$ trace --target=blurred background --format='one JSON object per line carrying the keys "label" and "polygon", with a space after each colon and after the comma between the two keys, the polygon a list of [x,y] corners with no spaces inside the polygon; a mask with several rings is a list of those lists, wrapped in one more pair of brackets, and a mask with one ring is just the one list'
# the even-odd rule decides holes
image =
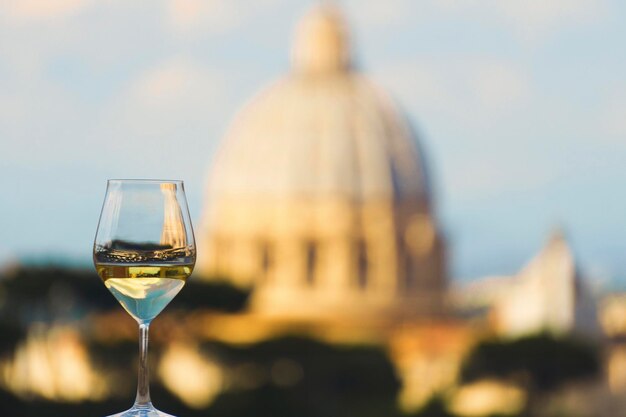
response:
{"label": "blurred background", "polygon": [[626,56],[624,52],[626,5],[614,0],[442,0],[332,1],[292,0],[167,0],[148,2],[73,0],[0,0],[0,301],[0,416],[103,416],[128,408],[134,397],[137,356],[137,325],[108,293],[90,264],[93,239],[108,178],[172,178],[184,180],[199,249],[197,267],[186,287],[151,327],[152,400],[159,409],[181,416],[531,416],[626,416],[626,247],[626,196],[619,192],[626,179]]}

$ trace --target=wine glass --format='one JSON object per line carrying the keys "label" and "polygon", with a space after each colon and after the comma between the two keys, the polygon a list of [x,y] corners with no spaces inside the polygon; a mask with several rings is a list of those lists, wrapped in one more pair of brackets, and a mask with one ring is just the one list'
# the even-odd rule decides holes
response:
{"label": "wine glass", "polygon": [[138,384],[135,403],[129,410],[113,415],[117,417],[172,417],[153,407],[149,392],[149,378],[147,358],[149,324],[181,290],[194,267],[196,254],[194,238],[182,181],[142,180],[109,180],[96,234],[93,252],[94,262],[98,273],[105,285],[125,309],[138,322],[140,342]]}

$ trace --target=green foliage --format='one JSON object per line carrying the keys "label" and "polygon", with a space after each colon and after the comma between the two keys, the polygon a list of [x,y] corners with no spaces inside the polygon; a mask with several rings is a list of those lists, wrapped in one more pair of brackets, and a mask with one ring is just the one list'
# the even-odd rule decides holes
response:
{"label": "green foliage", "polygon": [[[28,327],[35,322],[51,323],[60,321],[77,322],[94,313],[122,309],[114,298],[108,291],[97,274],[92,269],[79,269],[51,265],[47,266],[25,266],[6,272],[0,278],[0,356],[12,353],[21,340],[25,337]],[[206,308],[231,312],[239,311],[245,307],[249,293],[226,284],[196,280],[192,278],[167,310],[175,309],[188,310]],[[89,347],[92,354],[105,368],[119,360],[132,358],[133,356],[116,354],[116,350],[136,353],[136,342],[131,345],[99,346],[91,343]]]}
{"label": "green foliage", "polygon": [[5,321],[0,321],[0,358],[8,354],[11,354],[15,349],[18,342],[24,338],[25,334],[24,330],[19,326],[14,323]]}
{"label": "green foliage", "polygon": [[[129,369],[134,369],[138,356],[138,346],[136,341],[117,341],[114,343],[107,343],[97,342],[93,340],[87,340],[87,346],[91,359],[98,368],[111,370],[116,369],[125,372]],[[154,346],[151,346],[150,353],[153,354]],[[132,378],[131,373],[127,377]]]}
{"label": "green foliage", "polygon": [[95,272],[78,269],[72,269],[56,266],[38,267],[22,267],[13,271],[6,276],[0,278],[0,291],[3,295],[3,301],[0,307],[0,315],[5,319],[25,326],[34,321],[49,322],[57,320],[72,320],[79,319],[91,312],[105,310],[116,307],[116,302],[108,293]]}
{"label": "green foliage", "polygon": [[[375,347],[360,346],[338,347],[303,338],[287,337],[244,347],[213,343],[205,343],[201,348],[217,357],[235,375],[238,370],[255,368],[253,374],[239,373],[239,381],[247,380],[248,386],[236,386],[218,397],[212,405],[205,409],[197,410],[189,408],[157,382],[153,381],[151,389],[155,405],[161,409],[175,415],[190,417],[355,417],[403,417],[395,405],[399,384],[392,367],[383,350]],[[136,356],[136,345],[124,342],[118,346],[89,346],[99,364],[104,356],[121,356],[115,360],[107,359],[107,366],[125,382],[131,381],[123,398],[108,399],[98,403],[62,404],[37,400],[25,401],[0,390],[0,410],[13,417],[44,415],[48,417],[64,417],[70,415],[108,415],[129,407],[132,402],[136,367],[132,362]],[[286,360],[295,365],[299,370],[299,377],[286,384],[276,377],[276,364]],[[448,417],[441,415],[434,415],[431,417]]]}
{"label": "green foliage", "polygon": [[445,401],[441,396],[435,396],[417,412],[410,415],[410,417],[455,417],[447,409]]}
{"label": "green foliage", "polygon": [[[26,326],[34,321],[49,322],[61,320],[78,320],[91,313],[121,308],[105,287],[95,271],[88,269],[73,269],[52,265],[21,267],[0,278],[0,319]],[[248,300],[249,292],[234,287],[222,281],[208,281],[192,276],[185,287],[172,303],[170,308],[175,308],[188,310],[202,308],[207,308],[236,313],[244,308]]]}
{"label": "green foliage", "polygon": [[202,308],[208,308],[232,313],[242,311],[246,305],[251,291],[240,289],[229,284],[223,279],[207,279],[193,275],[183,289],[171,303],[167,310],[178,309],[190,310]]}
{"label": "green foliage", "polygon": [[93,402],[87,402],[75,404],[69,403],[60,403],[33,398],[27,400],[16,396],[0,388],[0,415],[10,417],[31,417],[36,416],[55,417],[78,416],[99,416],[109,415],[124,409],[129,408],[128,400],[122,401],[118,399],[109,401],[105,403]]}
{"label": "green foliage", "polygon": [[[433,397],[418,411],[405,416],[406,417],[456,417],[456,415],[448,410],[446,402],[445,397],[438,395]],[[509,414],[505,415],[495,414],[490,415],[484,417],[521,417],[521,415],[517,416],[513,416]]]}
{"label": "green foliage", "polygon": [[464,382],[490,377],[516,380],[527,385],[530,389],[538,391],[548,391],[556,389],[569,381],[596,376],[600,370],[600,360],[597,348],[572,337],[562,337],[558,338],[547,334],[543,334],[512,340],[498,340],[486,341],[476,346],[467,359],[462,368],[461,377]]}
{"label": "green foliage", "polygon": [[[247,347],[235,347],[223,345],[205,345],[208,349],[231,367],[253,362],[262,375],[267,376],[257,388],[241,392],[226,394],[219,398],[211,409],[216,415],[237,417],[251,415],[279,417],[287,416],[310,417],[349,417],[357,415],[361,417],[397,416],[396,401],[399,384],[391,364],[383,351],[379,348],[359,346],[337,347],[302,338],[288,337],[264,342]],[[272,371],[277,362],[287,360],[301,368],[301,378],[292,385],[286,386],[279,384],[272,375]]]}

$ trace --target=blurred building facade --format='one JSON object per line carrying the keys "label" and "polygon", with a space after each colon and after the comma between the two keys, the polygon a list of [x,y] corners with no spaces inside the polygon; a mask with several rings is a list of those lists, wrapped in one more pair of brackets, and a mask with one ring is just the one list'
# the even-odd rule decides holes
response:
{"label": "blurred building facade", "polygon": [[458,311],[464,312],[468,316],[488,317],[489,327],[501,337],[516,338],[547,332],[558,336],[572,334],[576,334],[588,337],[599,337],[602,331],[598,318],[596,296],[583,278],[570,245],[562,231],[558,229],[552,232],[539,252],[530,259],[520,271],[511,276],[496,276],[483,278],[461,286],[451,289],[452,303]]}
{"label": "blurred building facade", "polygon": [[591,294],[582,281],[571,249],[562,232],[558,229],[552,235],[542,250],[515,276],[508,280],[508,290],[501,294],[493,302],[493,316],[495,327],[499,333],[508,337],[517,337],[545,332],[564,334],[574,333],[586,335],[599,335],[599,330],[595,302]]}
{"label": "blurred building facade", "polygon": [[199,272],[206,276],[226,277],[238,286],[253,287],[252,311],[262,315],[305,318],[381,316],[390,317],[432,317],[442,313],[447,282],[445,244],[434,211],[428,173],[411,125],[387,94],[354,68],[344,21],[337,9],[325,4],[314,8],[298,25],[293,51],[291,71],[251,100],[236,117],[223,143],[211,172],[206,205],[199,236]]}

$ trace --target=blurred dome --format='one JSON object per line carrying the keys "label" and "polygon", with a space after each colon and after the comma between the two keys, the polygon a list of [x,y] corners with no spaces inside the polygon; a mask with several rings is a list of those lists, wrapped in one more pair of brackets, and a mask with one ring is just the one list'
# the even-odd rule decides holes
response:
{"label": "blurred dome", "polygon": [[342,73],[336,77],[319,79],[299,74],[293,74],[277,83],[253,100],[235,120],[216,162],[213,183],[214,192],[238,196],[311,197],[337,195],[358,201],[373,198],[412,199],[427,203],[428,187],[425,172],[409,126],[386,96],[362,76],[352,73]]}
{"label": "blurred dome", "polygon": [[338,11],[330,6],[319,6],[306,16],[296,30],[297,38],[294,49],[294,69],[289,75],[275,83],[252,100],[235,119],[223,145],[215,166],[212,188],[216,193],[241,196],[304,197],[311,198],[334,195],[355,200],[381,198],[407,200],[412,199],[427,203],[427,184],[424,165],[418,152],[411,128],[389,97],[366,78],[349,69],[343,24]]}
{"label": "blurred dome", "polygon": [[431,213],[427,174],[410,125],[388,96],[367,79],[351,68],[345,26],[338,9],[327,5],[314,7],[297,28],[292,71],[255,97],[235,118],[218,154],[210,177],[208,201],[203,222],[200,268],[205,273],[225,275],[241,285],[255,285],[254,304],[261,309],[288,309],[294,301],[302,306],[304,296],[313,311],[344,298],[349,293],[360,299],[361,307],[373,304],[387,306],[401,298],[413,299],[420,294],[426,304],[439,303],[445,282],[441,240]]}

